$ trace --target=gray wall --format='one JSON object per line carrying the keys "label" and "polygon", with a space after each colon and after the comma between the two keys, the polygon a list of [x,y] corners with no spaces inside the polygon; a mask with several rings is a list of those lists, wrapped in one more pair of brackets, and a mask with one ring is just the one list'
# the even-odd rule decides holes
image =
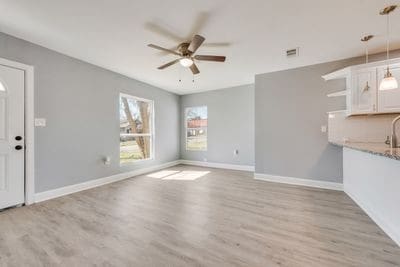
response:
{"label": "gray wall", "polygon": [[[323,75],[346,66],[364,63],[364,58],[361,57],[332,62],[272,73],[256,75],[255,82],[255,143],[256,173],[338,182],[342,182],[343,173],[342,166],[342,149],[329,144],[327,140],[327,134],[321,132],[321,125],[327,125],[327,111],[345,109],[345,98],[328,98],[325,94],[346,88],[343,80],[325,82],[321,77]],[[384,58],[382,54],[372,56],[370,60],[380,60]],[[399,51],[392,53],[393,57],[399,56]]]}
{"label": "gray wall", "polygon": [[[36,128],[35,150],[35,164],[36,170],[35,191],[40,192],[86,181],[148,166],[167,162],[179,159],[179,96],[140,82],[106,70],[13,37],[0,33],[0,57],[35,66],[35,117],[47,118],[47,128]],[[122,167],[119,166],[119,118],[118,99],[121,92],[144,98],[155,100],[155,128],[156,132],[155,153],[155,160],[144,163]],[[101,160],[104,155],[112,156],[112,163],[108,166],[104,165]]]}
{"label": "gray wall", "polygon": [[[247,85],[236,87],[223,89],[207,92],[181,96],[181,114],[182,118],[181,129],[181,158],[186,160],[205,161],[216,163],[222,163],[254,166],[254,85]],[[200,151],[186,151],[185,140],[184,113],[186,107],[199,106],[206,105],[208,108],[208,150],[204,152]],[[239,154],[235,157],[233,153],[235,149],[239,149]]]}
{"label": "gray wall", "polygon": [[[361,58],[347,60],[256,76],[255,93],[253,85],[225,89],[180,97],[157,88],[13,37],[0,33],[0,57],[35,66],[35,117],[47,118],[47,128],[36,128],[35,146],[35,162],[36,172],[35,191],[40,192],[153,165],[171,161],[181,158],[192,160],[206,160],[213,162],[248,165],[254,165],[254,135],[256,140],[256,172],[263,173],[335,181],[339,181],[342,176],[341,149],[328,145],[326,135],[320,132],[320,126],[326,123],[326,111],[344,106],[344,101],[328,99],[326,93],[342,87],[336,82],[324,83],[320,76],[341,67],[362,62]],[[155,123],[156,127],[155,160],[123,167],[119,167],[119,129],[118,96],[120,92],[155,100]],[[185,152],[184,137],[183,121],[179,121],[186,106],[208,105],[209,119],[209,150],[205,152]],[[110,155],[113,162],[108,166],[102,164],[102,157]],[[239,149],[238,157],[233,156],[233,149]],[[254,110],[256,114],[256,129],[254,134]],[[392,56],[400,56],[398,52]]]}

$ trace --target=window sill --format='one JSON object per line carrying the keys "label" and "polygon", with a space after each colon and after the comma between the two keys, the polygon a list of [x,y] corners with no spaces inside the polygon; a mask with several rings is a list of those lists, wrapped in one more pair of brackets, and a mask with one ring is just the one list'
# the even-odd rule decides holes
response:
{"label": "window sill", "polygon": [[129,162],[119,163],[120,167],[130,166],[139,165],[143,163],[150,162],[148,161],[152,161],[156,158],[153,157],[151,158],[139,160],[133,162]]}

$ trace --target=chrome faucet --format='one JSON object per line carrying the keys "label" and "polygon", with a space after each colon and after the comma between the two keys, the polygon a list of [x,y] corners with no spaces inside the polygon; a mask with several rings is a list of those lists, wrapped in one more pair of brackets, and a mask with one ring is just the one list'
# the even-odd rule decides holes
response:
{"label": "chrome faucet", "polygon": [[390,143],[390,147],[393,148],[397,148],[398,146],[398,144],[396,134],[396,123],[400,120],[400,116],[396,117],[392,122],[392,124]]}

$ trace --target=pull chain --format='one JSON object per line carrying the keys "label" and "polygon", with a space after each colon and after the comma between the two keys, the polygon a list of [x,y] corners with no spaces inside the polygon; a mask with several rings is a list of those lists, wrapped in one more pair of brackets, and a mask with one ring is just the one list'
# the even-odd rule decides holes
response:
{"label": "pull chain", "polygon": [[[365,42],[366,46],[366,64],[368,64],[369,60],[369,54],[368,45],[368,41]],[[368,91],[370,87],[369,88],[369,83],[367,80],[366,85],[366,87],[365,85],[364,91]]]}

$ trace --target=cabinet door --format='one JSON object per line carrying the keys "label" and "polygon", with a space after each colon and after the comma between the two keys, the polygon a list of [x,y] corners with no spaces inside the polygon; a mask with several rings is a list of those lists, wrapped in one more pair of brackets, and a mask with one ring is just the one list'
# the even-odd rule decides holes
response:
{"label": "cabinet door", "polygon": [[366,69],[355,71],[353,76],[352,97],[352,101],[351,114],[357,114],[374,113],[377,111],[376,106],[377,83],[376,82],[376,68],[369,68],[371,69]]}
{"label": "cabinet door", "polygon": [[[385,113],[400,112],[400,90],[399,88],[397,89],[382,91],[378,91],[378,111],[382,113]],[[400,85],[400,65],[394,65],[393,67],[392,65],[390,70],[392,74],[397,80]],[[378,70],[378,88],[381,81],[384,77],[385,71],[386,73],[386,68],[384,67],[379,67]]]}

